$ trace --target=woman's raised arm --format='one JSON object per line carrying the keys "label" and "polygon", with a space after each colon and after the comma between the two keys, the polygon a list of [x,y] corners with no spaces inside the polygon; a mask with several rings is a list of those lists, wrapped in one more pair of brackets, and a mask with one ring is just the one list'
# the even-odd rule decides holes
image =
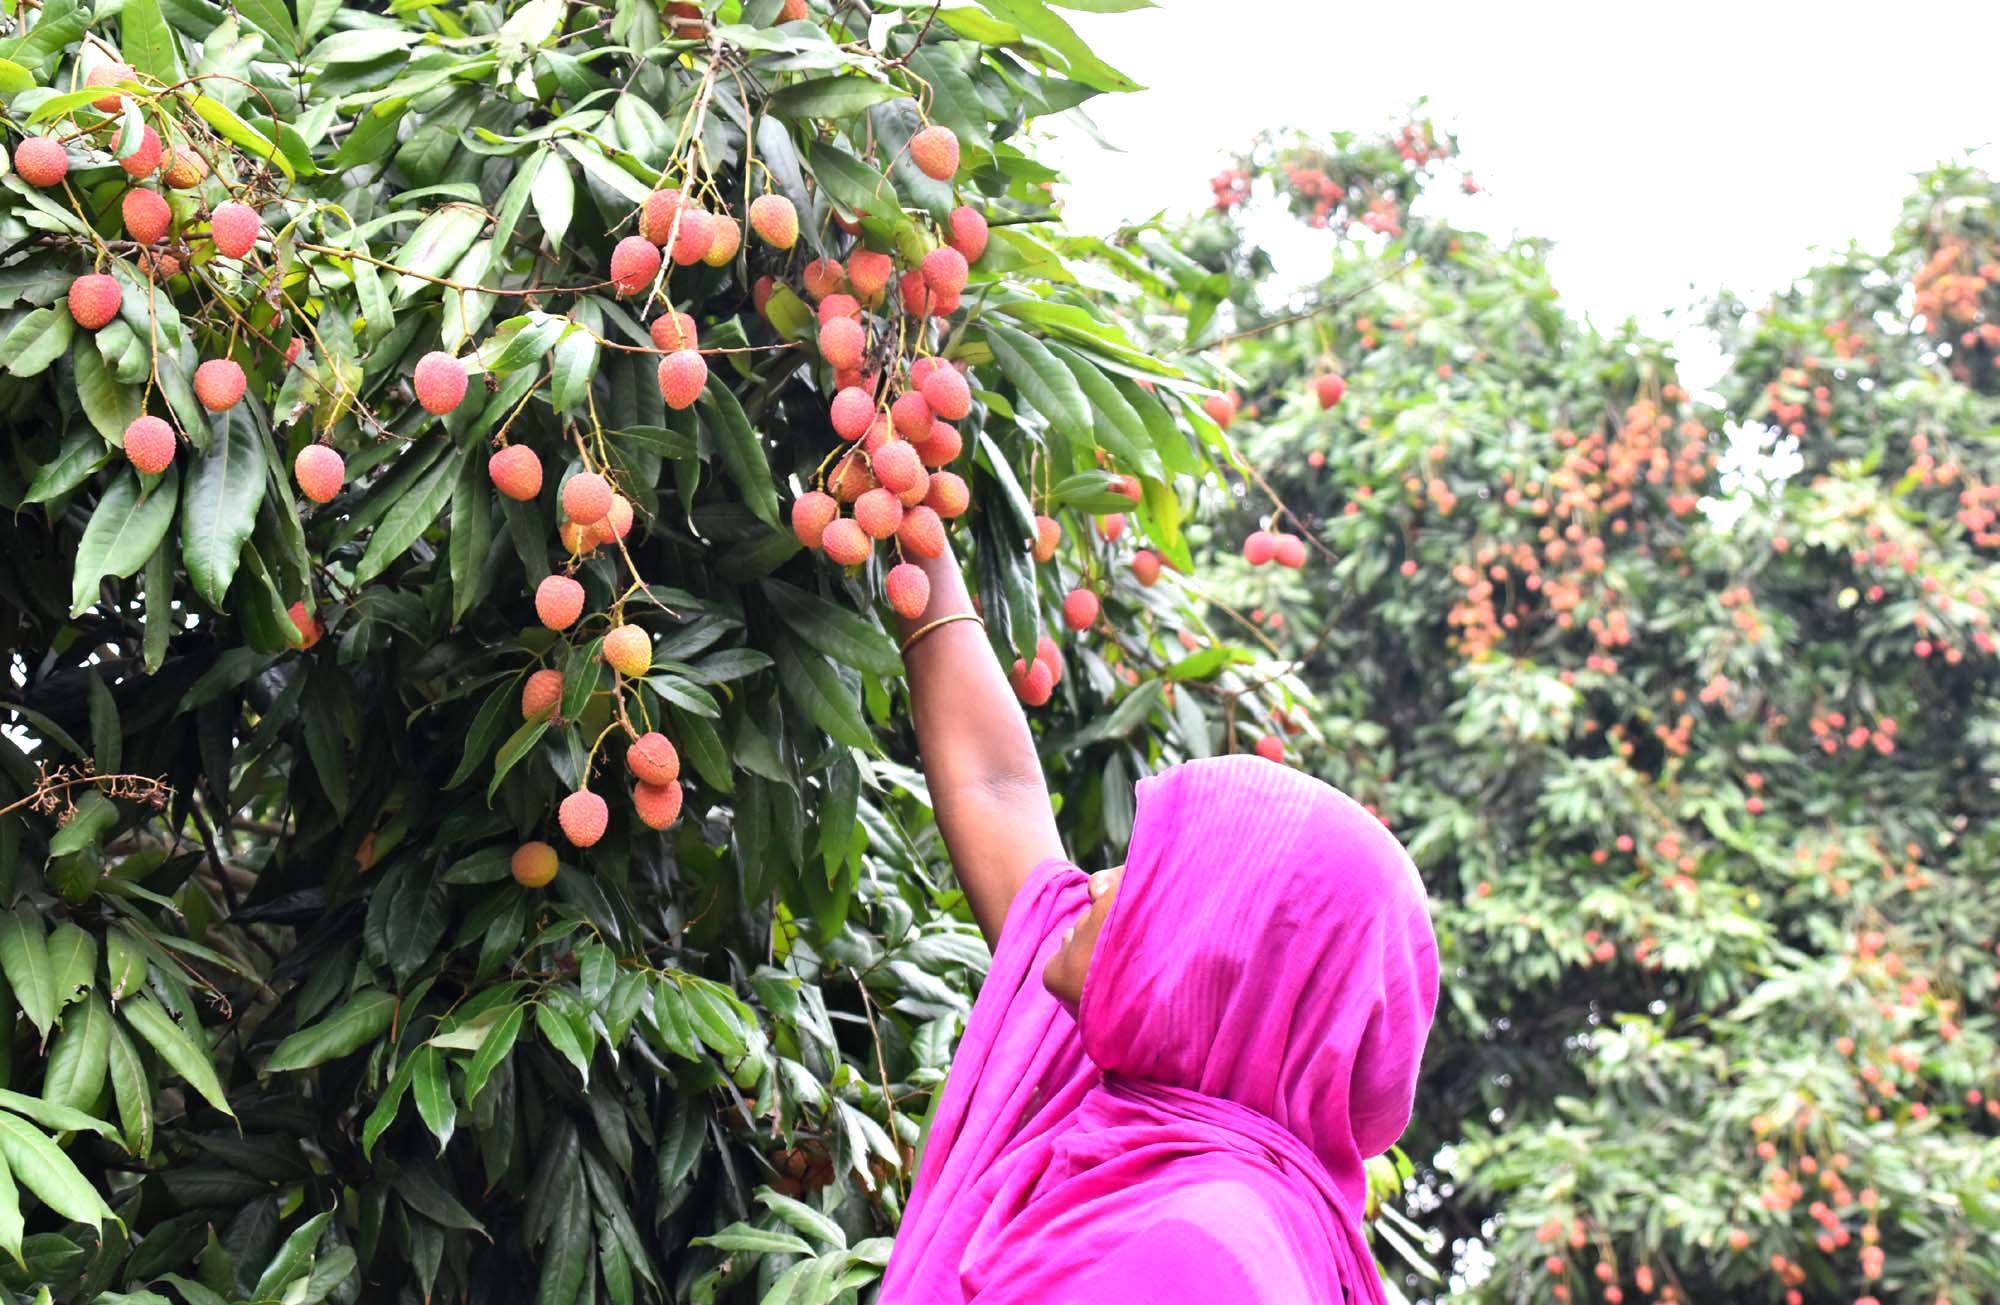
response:
{"label": "woman's raised arm", "polygon": [[[995,944],[1014,895],[1038,863],[1064,854],[1055,824],[1046,782],[1025,717],[979,622],[959,619],[931,628],[904,651],[918,743],[936,817],[948,851],[975,918],[990,945]],[[903,639],[945,617],[974,611],[958,566],[949,546],[940,558],[917,561],[931,581],[929,605],[919,619],[902,621]]]}

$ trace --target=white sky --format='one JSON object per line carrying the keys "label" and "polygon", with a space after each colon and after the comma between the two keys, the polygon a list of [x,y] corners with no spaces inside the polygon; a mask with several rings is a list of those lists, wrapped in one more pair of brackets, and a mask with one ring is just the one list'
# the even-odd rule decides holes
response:
{"label": "white sky", "polygon": [[[1690,304],[1720,285],[1760,297],[1810,265],[1812,249],[1884,244],[1916,171],[2000,137],[2000,98],[1989,70],[2000,41],[2000,4],[1934,0],[1893,9],[1848,0],[1633,3],[1328,3],[1324,0],[1163,0],[1159,9],[1108,15],[1064,11],[1100,55],[1150,89],[1094,99],[1084,109],[1119,153],[1106,153],[1084,129],[1053,123],[1053,160],[1072,180],[1062,191],[1072,228],[1088,231],[1209,201],[1208,178],[1262,127],[1382,131],[1419,95],[1459,138],[1464,163],[1489,193],[1448,210],[1456,221],[1502,236],[1514,232],[1553,238],[1552,271],[1567,303],[1608,327],[1630,314],[1661,330],[1663,310]],[[1329,235],[1287,232],[1280,265],[1317,275]]]}

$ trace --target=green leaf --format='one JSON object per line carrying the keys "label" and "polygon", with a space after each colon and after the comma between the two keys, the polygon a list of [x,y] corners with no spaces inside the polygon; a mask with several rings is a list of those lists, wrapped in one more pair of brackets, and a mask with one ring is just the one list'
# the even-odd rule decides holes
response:
{"label": "green leaf", "polygon": [[38,468],[22,502],[24,506],[50,501],[72,491],[96,473],[112,457],[112,451],[94,430],[79,427],[69,434],[54,459]]}
{"label": "green leaf", "polygon": [[70,616],[80,616],[98,601],[99,583],[105,576],[127,578],[144,565],[158,547],[172,521],[179,494],[179,468],[170,465],[150,492],[142,493],[137,473],[128,469],[119,472],[101,498],[77,546]]}
{"label": "green leaf", "polygon": [[[119,1012],[127,1024],[146,1041],[165,1064],[177,1073],[212,1106],[231,1118],[235,1118],[205,1045],[200,1043],[148,995],[138,995],[121,1004]],[[194,1014],[190,1010],[185,1017],[192,1020]]]}
{"label": "green leaf", "polygon": [[300,36],[284,0],[238,0],[236,10],[245,20],[275,41],[282,52],[296,54],[301,48]]}
{"label": "green leaf", "polygon": [[544,150],[539,166],[535,169],[531,195],[537,217],[541,221],[550,250],[559,250],[573,218],[575,198],[575,183],[568,167],[559,155]]}
{"label": "green leaf", "polygon": [[1164,474],[1143,419],[1117,387],[1088,359],[1068,347],[1058,344],[1049,346],[1050,352],[1069,368],[1085,398],[1094,417],[1093,430],[1098,445],[1111,453],[1125,466],[1157,478]]}
{"label": "green leaf", "polygon": [[[75,1011],[68,1015],[52,1046],[43,1082],[43,1097],[48,1103],[83,1112],[97,1100],[107,1068],[112,1016],[102,997],[94,993]],[[92,1120],[94,1131],[109,1132],[108,1127]]]}
{"label": "green leaf", "polygon": [[24,1222],[19,1201],[19,1192],[5,1158],[4,1152],[0,1152],[0,1249],[6,1250],[16,1263],[24,1268],[23,1245]]}
{"label": "green leaf", "polygon": [[781,686],[818,726],[838,741],[854,747],[873,750],[874,741],[861,714],[857,694],[843,682],[831,663],[809,650],[801,650],[794,640],[780,640],[776,647],[776,660]]}
{"label": "green leaf", "polygon": [[760,587],[787,626],[796,631],[811,647],[863,672],[884,676],[898,675],[902,668],[901,656],[894,641],[874,620],[780,581],[765,581]]}
{"label": "green leaf", "polygon": [[390,1028],[399,1001],[394,993],[376,988],[354,994],[335,1012],[324,1019],[283,1039],[263,1066],[265,1073],[304,1070],[355,1052],[372,1043]]}
{"label": "green leaf", "polygon": [[60,1216],[98,1228],[104,1219],[116,1219],[93,1186],[63,1152],[49,1138],[17,1116],[0,1111],[0,1153],[12,1175]]}
{"label": "green leaf", "polygon": [[58,1006],[55,975],[47,949],[46,936],[41,919],[24,903],[0,918],[0,968],[13,992],[14,999],[44,1042],[53,1026]]}
{"label": "green leaf", "polygon": [[242,119],[226,105],[212,96],[198,94],[185,97],[189,106],[220,135],[256,159],[269,162],[293,182],[298,176],[294,163],[270,139]]}
{"label": "green leaf", "polygon": [[415,1051],[412,1084],[412,1091],[420,1117],[437,1141],[439,1154],[443,1153],[455,1130],[456,1106],[451,1093],[448,1063],[443,1052],[434,1046],[426,1045]]}
{"label": "green leaf", "polygon": [[1040,342],[1022,332],[988,319],[984,324],[986,338],[1002,371],[1024,397],[1060,433],[1077,439],[1090,440],[1092,424],[1089,404],[1073,373]]}
{"label": "green leaf", "polygon": [[449,541],[449,562],[452,586],[452,619],[461,621],[479,595],[479,584],[492,541],[491,517],[492,491],[480,459],[474,455],[460,458],[460,469],[452,490]]}
{"label": "green leaf", "polygon": [[704,424],[716,446],[726,469],[742,494],[744,503],[761,519],[774,526],[780,526],[778,499],[765,452],[746,415],[731,389],[723,384],[712,383],[704,389],[698,405]]}
{"label": "green leaf", "polygon": [[767,1253],[814,1254],[811,1245],[794,1234],[771,1231],[738,1221],[710,1235],[691,1239],[692,1244],[712,1246],[725,1251]]}
{"label": "green leaf", "polygon": [[[441,876],[428,866],[411,865],[392,883],[377,889],[378,897],[387,894],[384,904],[386,912],[382,933],[386,957],[399,982],[405,983],[434,958],[432,954],[448,923],[448,902]],[[371,902],[371,916],[376,903]]]}
{"label": "green leaf", "polygon": [[[450,204],[430,213],[389,261],[399,267],[410,270],[397,277],[394,295],[396,303],[404,303],[423,290],[436,288],[426,277],[442,277],[466,252],[484,229],[487,219],[483,210],[468,205]],[[329,39],[338,40],[343,33]]]}
{"label": "green leaf", "polygon": [[118,812],[114,803],[97,790],[90,789],[77,799],[74,809],[50,841],[49,852],[51,859],[60,858],[94,845],[118,823]]}
{"label": "green leaf", "polygon": [[122,54],[135,70],[165,85],[174,85],[182,80],[183,74],[174,35],[162,14],[160,0],[124,0],[118,12]]}
{"label": "green leaf", "polygon": [[589,1053],[579,1039],[576,1031],[563,1015],[546,1002],[535,1006],[536,1026],[545,1041],[577,1070],[586,1088],[589,1083]]}
{"label": "green leaf", "polygon": [[26,378],[40,374],[69,350],[75,331],[74,323],[66,309],[46,307],[30,312],[15,325],[0,342],[0,362],[11,376]]}
{"label": "green leaf", "polygon": [[460,455],[447,455],[436,462],[416,484],[390,505],[386,515],[376,527],[365,553],[355,572],[356,584],[364,584],[379,575],[429,529],[453,493]]}
{"label": "green leaf", "polygon": [[251,1296],[259,1300],[277,1299],[286,1287],[310,1272],[316,1248],[326,1226],[332,1219],[332,1211],[324,1211],[308,1219],[290,1234],[261,1274]]}
{"label": "green leaf", "polygon": [[1052,12],[1042,0],[980,0],[985,9],[1061,56],[1071,77],[1105,92],[1130,92],[1145,89],[1129,77],[1100,60],[1064,19]]}
{"label": "green leaf", "polygon": [[49,1129],[59,1132],[88,1132],[106,1136],[114,1136],[109,1125],[78,1109],[47,1100],[28,1096],[8,1090],[0,1090],[0,1107],[29,1118]]}
{"label": "green leaf", "polygon": [[787,120],[839,118],[859,113],[872,105],[906,96],[907,92],[893,84],[855,75],[834,75],[800,82],[784,88],[770,97],[767,112],[774,117]]}
{"label": "green leaf", "polygon": [[113,1020],[109,1047],[108,1066],[125,1145],[132,1154],[143,1159],[151,1153],[156,1121],[153,1090],[138,1052],[123,1029]]}
{"label": "green leaf", "polygon": [[598,370],[600,349],[596,339],[589,331],[579,328],[569,332],[553,348],[551,360],[550,404],[556,412],[569,412],[581,406],[589,393],[591,382]]}
{"label": "green leaf", "polygon": [[550,725],[548,713],[543,713],[524,722],[502,745],[495,759],[493,776],[489,782],[487,793],[489,802],[507,773],[534,748]]}
{"label": "green leaf", "polygon": [[[465,735],[465,747],[458,764],[446,784],[447,789],[456,788],[472,775],[485,760],[505,726],[510,709],[517,701],[514,682],[506,681],[497,686],[488,696]],[[446,882],[460,882],[448,877]]]}
{"label": "green leaf", "polygon": [[219,439],[196,461],[189,476],[181,534],[183,562],[196,591],[214,607],[221,610],[267,487],[264,447],[249,414],[240,407],[220,420]]}
{"label": "green leaf", "polygon": [[493,1025],[466,1066],[464,1091],[465,1099],[469,1107],[476,1103],[480,1092],[492,1073],[510,1054],[516,1042],[526,1014],[524,1007],[515,1006],[508,1010],[497,1023]]}

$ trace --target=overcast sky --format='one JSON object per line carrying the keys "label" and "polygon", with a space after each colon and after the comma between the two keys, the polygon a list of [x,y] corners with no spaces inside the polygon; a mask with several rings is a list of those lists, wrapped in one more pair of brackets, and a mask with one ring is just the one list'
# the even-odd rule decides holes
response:
{"label": "overcast sky", "polygon": [[1670,5],[1539,3],[1330,4],[1322,0],[1163,0],[1158,9],[1107,15],[1064,11],[1100,55],[1150,89],[1092,100],[1086,110],[1119,153],[1107,153],[1073,124],[1052,126],[1072,227],[1085,230],[1207,202],[1209,179],[1230,152],[1266,126],[1382,130],[1420,95],[1459,137],[1464,161],[1490,193],[1454,217],[1494,233],[1545,234],[1557,243],[1551,262],[1565,301],[1608,325],[1630,313],[1658,328],[1661,310],[1687,304],[1722,283],[1742,292],[1767,292],[1809,265],[1812,249],[1884,243],[1915,171],[2000,138],[2000,95],[1989,72],[2000,47],[2000,2],[1905,5],[1686,0]]}

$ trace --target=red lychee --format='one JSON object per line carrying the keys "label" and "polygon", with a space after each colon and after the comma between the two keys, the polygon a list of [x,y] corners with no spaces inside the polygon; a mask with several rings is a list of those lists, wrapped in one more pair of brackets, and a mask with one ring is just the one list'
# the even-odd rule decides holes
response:
{"label": "red lychee", "polygon": [[885,592],[892,608],[906,620],[915,620],[923,614],[929,603],[931,586],[927,574],[914,563],[904,562],[892,567],[885,579]]}
{"label": "red lychee", "polygon": [[465,396],[468,383],[466,369],[461,361],[449,353],[438,350],[428,353],[418,361],[413,374],[413,387],[420,405],[432,415],[443,415],[455,410]]}
{"label": "red lychee", "polygon": [[90,273],[76,278],[68,288],[67,301],[72,318],[78,326],[95,332],[118,316],[122,301],[122,290],[114,277],[102,273]]}
{"label": "red lychee", "polygon": [[344,461],[339,453],[327,445],[315,443],[302,448],[296,458],[294,467],[295,479],[302,493],[312,502],[322,504],[330,501],[338,494],[344,479]]}
{"label": "red lychee", "polygon": [[489,476],[496,488],[510,499],[523,502],[535,499],[541,491],[543,472],[538,455],[526,445],[514,444],[500,450],[489,459]]}
{"label": "red lychee", "polygon": [[122,444],[125,455],[137,470],[145,474],[158,474],[171,464],[176,454],[176,437],[169,424],[157,416],[143,415],[130,423],[124,432]]}
{"label": "red lychee", "polygon": [[235,201],[227,201],[216,206],[210,217],[210,231],[211,239],[217,251],[227,257],[242,258],[251,252],[261,231],[261,219],[257,211],[249,206]]}
{"label": "red lychee", "polygon": [[559,806],[558,819],[565,836],[572,844],[580,848],[589,848],[601,839],[608,825],[608,808],[603,798],[587,790],[579,790],[565,797]]}
{"label": "red lychee", "polygon": [[937,124],[920,130],[910,139],[909,150],[912,159],[924,174],[936,180],[951,180],[957,172],[960,162],[959,140],[951,129]]}
{"label": "red lychee", "polygon": [[212,412],[221,412],[232,408],[243,396],[246,386],[246,378],[242,367],[232,359],[222,358],[206,360],[198,366],[192,379],[193,387],[197,398],[205,408]]}
{"label": "red lychee", "polygon": [[547,628],[560,631],[575,623],[581,614],[585,596],[583,585],[566,575],[552,574],[544,579],[536,589],[535,602],[538,617]]}
{"label": "red lychee", "polygon": [[658,365],[658,381],[662,396],[669,407],[675,410],[684,410],[695,403],[706,386],[709,374],[707,365],[701,354],[691,349],[684,349],[668,354]]}

